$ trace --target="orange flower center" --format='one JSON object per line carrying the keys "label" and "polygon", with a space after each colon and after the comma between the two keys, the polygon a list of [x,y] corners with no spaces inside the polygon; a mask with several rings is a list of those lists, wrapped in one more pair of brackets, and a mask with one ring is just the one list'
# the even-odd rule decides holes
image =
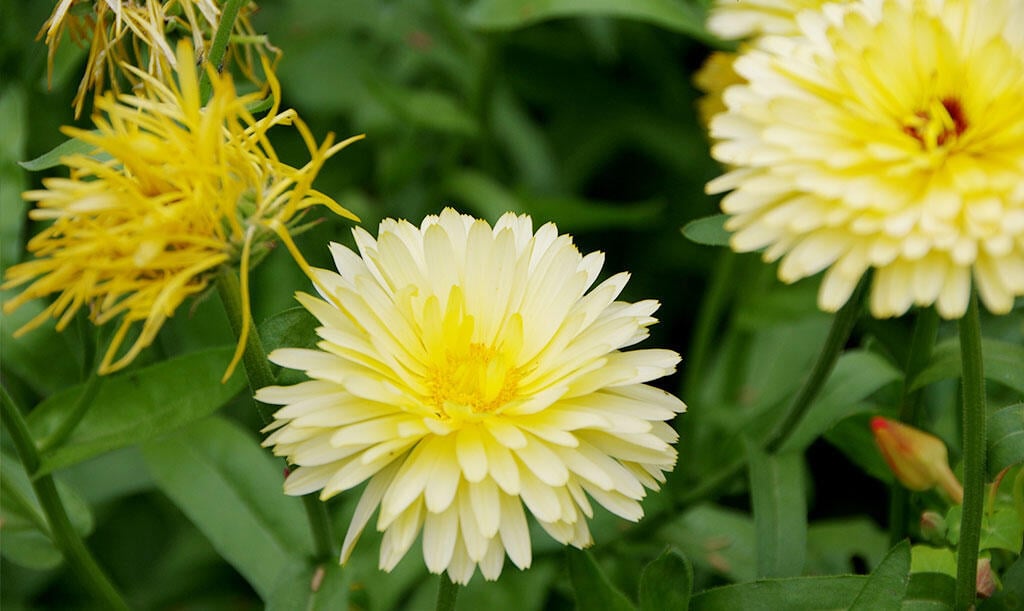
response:
{"label": "orange flower center", "polygon": [[946,97],[941,99],[934,99],[925,107],[914,111],[903,123],[903,132],[919,141],[922,149],[929,151],[951,144],[966,130],[969,124],[961,103],[958,99],[951,97]]}

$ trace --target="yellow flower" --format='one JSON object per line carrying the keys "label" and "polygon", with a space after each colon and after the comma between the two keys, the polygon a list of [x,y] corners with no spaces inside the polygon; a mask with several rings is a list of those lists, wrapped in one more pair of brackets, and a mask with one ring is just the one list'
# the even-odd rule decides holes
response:
{"label": "yellow flower", "polygon": [[888,0],[829,7],[825,12],[801,14],[801,36],[764,38],[735,62],[735,70],[750,83],[729,88],[724,98],[729,111],[712,120],[713,156],[734,169],[708,184],[709,193],[731,191],[722,201],[735,251],[764,249],[766,261],[781,259],[779,278],[789,283],[828,268],[819,293],[819,306],[832,312],[843,305],[866,270],[875,268],[871,298],[871,312],[877,317],[899,316],[913,304],[936,307],[944,318],[960,317],[965,311],[973,279],[989,311],[1007,313],[1024,290],[1024,3],[1011,0],[980,2],[964,0]]}
{"label": "yellow flower", "polygon": [[[164,83],[136,69],[134,73],[145,86],[140,96],[108,94],[99,100],[94,131],[66,127],[63,132],[94,146],[93,155],[72,155],[61,160],[70,168],[70,177],[44,179],[45,190],[25,192],[25,198],[38,203],[28,216],[53,223],[29,240],[28,249],[36,258],[9,268],[3,288],[29,285],[3,306],[8,313],[30,299],[60,293],[42,313],[16,332],[21,335],[53,316],[61,330],[84,305],[97,325],[120,317],[121,323],[100,365],[100,374],[125,367],[152,341],[164,322],[188,296],[204,291],[222,265],[241,263],[244,315],[248,323],[247,274],[252,246],[277,233],[294,253],[287,227],[308,207],[321,203],[339,215],[356,218],[328,197],[310,187],[323,162],[354,139],[332,145],[332,135],[320,146],[293,110],[279,112],[279,87],[268,70],[273,107],[265,117],[255,120],[246,107],[259,102],[266,92],[238,96],[229,76],[210,72],[214,93],[205,108],[200,103],[196,67],[189,43],[183,42],[178,46],[178,83]],[[293,124],[307,145],[312,160],[299,169],[280,162],[266,136],[270,127]],[[143,321],[141,333],[124,355],[116,356],[132,324]],[[243,336],[232,369],[241,353]]]}
{"label": "yellow flower", "polygon": [[798,33],[797,14],[804,10],[817,10],[827,3],[838,0],[715,0],[708,17],[707,28],[715,35],[726,40],[749,38],[767,34],[790,35]]}
{"label": "yellow flower", "polygon": [[297,299],[321,321],[319,350],[281,349],[270,354],[275,363],[305,372],[311,380],[291,386],[262,388],[256,398],[280,406],[265,443],[298,467],[288,476],[284,491],[295,496],[319,490],[324,500],[368,480],[345,539],[340,560],[346,561],[363,529],[379,506],[376,528],[384,533],[380,554],[380,568],[391,571],[423,530],[423,556],[430,572],[447,572],[454,582],[467,583],[478,565],[486,580],[498,578],[506,555],[521,569],[531,564],[531,544],[524,508],[558,542],[584,548],[592,542],[585,518],[592,517],[591,500],[633,522],[641,517],[645,487],[656,490],[676,461],[674,429],[665,422],[686,408],[677,398],[644,383],[672,372],[680,357],[670,350],[620,350],[645,339],[657,301],[615,302],[629,275],[616,274],[588,292],[604,264],[601,252],[582,256],[568,236],[549,223],[534,233],[530,217],[507,213],[493,226],[446,208],[439,216],[428,216],[418,228],[404,221],[384,220],[376,240],[360,227],[353,230],[360,254],[333,243],[331,248],[339,273],[318,269],[313,277],[325,301],[300,293]]}
{"label": "yellow flower", "polygon": [[714,116],[726,110],[722,95],[727,87],[745,82],[733,69],[733,63],[737,54],[719,51],[711,54],[700,69],[695,73],[693,81],[698,90],[706,94],[697,101],[697,110],[701,123],[706,127]]}
{"label": "yellow flower", "polygon": [[[134,72],[122,69],[123,65],[145,66],[145,72],[162,80],[178,69],[174,48],[176,44],[171,32],[191,38],[194,49],[201,50],[200,59],[204,56],[219,22],[221,10],[215,0],[171,0],[144,2],[116,0],[60,0],[39,34],[48,46],[48,72],[52,74],[55,53],[66,30],[73,41],[89,49],[84,75],[73,103],[76,118],[81,112],[87,91],[91,89],[98,98],[108,86],[116,92],[121,90],[119,79],[124,78],[134,86],[142,82]],[[254,82],[263,82],[256,76],[254,56],[264,57],[278,52],[256,33],[250,21],[250,16],[256,9],[253,3],[242,8],[235,22],[232,34],[234,40],[242,42],[230,44],[228,49],[245,76]]]}

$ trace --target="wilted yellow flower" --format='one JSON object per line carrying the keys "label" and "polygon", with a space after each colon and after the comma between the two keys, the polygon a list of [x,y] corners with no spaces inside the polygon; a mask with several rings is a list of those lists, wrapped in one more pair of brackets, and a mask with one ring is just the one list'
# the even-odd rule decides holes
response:
{"label": "wilted yellow flower", "polygon": [[[125,64],[143,68],[146,73],[165,81],[178,68],[174,50],[179,37],[189,38],[202,59],[208,49],[219,22],[221,10],[215,0],[166,0],[162,1],[110,0],[61,0],[39,33],[48,46],[48,68],[52,75],[54,55],[66,31],[71,39],[89,50],[84,75],[73,103],[76,117],[81,113],[87,91],[91,89],[97,98],[107,87],[120,92],[119,78],[125,78],[135,86],[142,82],[134,72],[121,69]],[[257,35],[249,19],[256,7],[250,3],[242,8],[234,24],[232,35],[235,42],[228,47],[240,69],[251,81],[262,82],[255,76],[256,56],[263,57],[277,52],[262,37]]]}
{"label": "wilted yellow flower", "polygon": [[940,486],[954,502],[961,503],[963,499],[963,488],[949,467],[947,447],[939,438],[915,428],[887,418],[875,416],[871,420],[871,428],[877,445],[890,468],[898,480],[910,490],[923,491]]}
{"label": "wilted yellow flower", "polygon": [[671,373],[680,357],[673,351],[652,349],[621,351],[645,338],[657,301],[615,302],[629,275],[616,274],[588,292],[603,266],[603,253],[580,254],[569,237],[547,223],[534,234],[531,217],[506,214],[493,226],[447,209],[438,216],[428,216],[418,228],[404,221],[384,220],[376,240],[360,227],[353,230],[360,254],[333,243],[331,248],[339,273],[318,269],[313,276],[325,301],[301,293],[298,300],[320,320],[318,350],[280,349],[269,356],[277,364],[306,372],[311,380],[291,386],[263,387],[256,398],[280,406],[265,444],[297,466],[285,482],[286,493],[298,495],[320,490],[324,500],[368,480],[342,547],[343,563],[378,506],[377,529],[384,532],[380,555],[381,569],[392,570],[423,530],[423,556],[430,572],[447,572],[454,582],[467,583],[478,565],[487,580],[499,577],[506,554],[520,569],[531,565],[531,544],[524,507],[556,541],[582,548],[592,543],[586,519],[592,516],[591,500],[633,522],[641,517],[645,487],[656,490],[676,461],[676,432],[666,422],[686,407],[675,397],[644,383]]}
{"label": "wilted yellow flower", "polygon": [[[241,263],[245,318],[249,315],[246,289],[251,247],[277,234],[293,249],[287,230],[303,209],[321,203],[339,215],[356,218],[328,197],[310,187],[323,162],[354,139],[333,145],[332,135],[320,146],[293,110],[279,112],[279,87],[268,70],[273,107],[265,117],[256,120],[246,108],[260,101],[266,92],[237,96],[230,77],[210,71],[213,93],[205,108],[200,102],[197,71],[189,43],[181,42],[178,51],[178,83],[164,83],[140,71],[134,72],[145,87],[139,96],[108,94],[99,100],[94,131],[65,127],[65,133],[94,146],[93,155],[70,155],[61,161],[70,168],[70,177],[44,179],[45,190],[25,192],[25,198],[38,203],[28,216],[53,223],[29,240],[28,249],[36,258],[9,268],[3,288],[29,285],[3,306],[9,312],[30,299],[60,293],[50,306],[16,333],[25,333],[51,317],[59,319],[58,330],[67,325],[79,308],[86,306],[97,325],[120,317],[121,323],[100,365],[100,374],[126,366],[153,338],[186,297],[204,291],[222,265]],[[299,169],[280,162],[266,136],[274,125],[294,125],[306,143],[312,160]],[[118,358],[119,349],[133,323],[143,321],[141,333],[127,352]]]}
{"label": "wilted yellow flower", "polygon": [[966,309],[973,279],[987,308],[996,314],[1010,311],[1015,296],[1024,294],[1024,3],[1008,0],[977,2],[965,0],[890,0],[831,6],[821,13],[803,12],[799,21],[803,36],[765,37],[736,61],[735,70],[750,83],[729,88],[724,97],[729,110],[712,120],[713,156],[735,169],[708,184],[709,193],[731,191],[722,202],[735,251],[765,250],[765,260],[782,259],[778,277],[790,283],[828,268],[819,293],[819,306],[833,312],[845,303],[865,271],[875,268],[870,310],[877,317],[901,315],[913,304],[936,307],[944,318],[960,317]]}

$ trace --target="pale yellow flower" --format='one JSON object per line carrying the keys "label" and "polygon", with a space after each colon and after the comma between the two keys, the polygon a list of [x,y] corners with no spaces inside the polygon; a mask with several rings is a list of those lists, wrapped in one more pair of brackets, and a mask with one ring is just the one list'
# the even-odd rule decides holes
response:
{"label": "pale yellow flower", "polygon": [[736,57],[735,53],[718,51],[711,54],[700,69],[694,75],[693,81],[698,90],[706,94],[697,100],[697,109],[700,122],[706,127],[714,116],[726,110],[723,98],[724,90],[731,86],[745,82],[733,69],[733,63]]}
{"label": "pale yellow flower", "polygon": [[805,10],[817,10],[827,3],[838,0],[715,0],[708,17],[707,29],[724,40],[734,40],[755,37],[766,34],[789,35],[798,33],[797,14]]}
{"label": "pale yellow flower", "polygon": [[[100,365],[100,374],[127,366],[153,338],[186,297],[205,291],[222,265],[241,263],[245,317],[249,315],[246,287],[251,248],[278,235],[294,251],[287,230],[305,209],[319,203],[344,216],[355,218],[328,197],[310,187],[324,161],[354,139],[333,145],[331,136],[319,146],[293,110],[279,111],[279,88],[268,70],[273,107],[265,117],[256,120],[246,108],[261,101],[267,92],[237,95],[230,77],[210,70],[214,93],[206,106],[200,104],[198,76],[190,45],[183,41],[177,50],[178,82],[164,83],[136,69],[135,74],[144,87],[140,95],[103,96],[99,101],[94,130],[65,128],[64,132],[95,147],[91,155],[74,154],[61,160],[70,170],[70,177],[44,179],[45,190],[26,192],[25,198],[38,203],[28,216],[52,223],[29,240],[28,249],[36,258],[9,268],[3,288],[28,286],[3,306],[8,313],[33,298],[60,294],[45,310],[15,334],[25,333],[51,317],[58,319],[57,328],[64,328],[83,305],[98,325],[117,318],[122,321]],[[305,141],[312,160],[299,169],[280,162],[266,136],[274,125],[293,125]],[[141,334],[122,356],[117,354],[131,326],[142,321]]]}
{"label": "pale yellow flower", "polygon": [[778,276],[788,283],[827,269],[819,294],[819,306],[831,312],[843,305],[864,273],[875,268],[870,308],[877,317],[899,316],[912,305],[935,305],[942,317],[953,318],[964,314],[974,279],[984,304],[994,313],[1009,312],[1016,296],[1024,294],[1024,3],[1013,0],[970,1],[966,0],[875,0],[801,13],[801,36],[765,37],[736,61],[735,69],[749,84],[730,87],[724,96],[728,111],[712,120],[713,157],[735,169],[708,184],[709,193],[731,192],[722,201],[735,251],[765,250],[766,261],[781,259]]}
{"label": "pale yellow flower", "polygon": [[[108,87],[116,92],[121,90],[120,79],[125,79],[134,86],[141,82],[134,72],[122,69],[125,64],[141,68],[148,74],[165,81],[178,67],[174,49],[178,38],[191,39],[193,47],[203,59],[219,23],[221,9],[214,0],[175,0],[153,1],[127,0],[60,0],[39,34],[48,46],[48,67],[51,74],[56,51],[66,31],[72,41],[88,48],[85,71],[73,103],[76,117],[81,113],[87,92],[91,89],[98,98]],[[257,35],[249,19],[256,6],[250,3],[242,8],[232,29],[233,44],[229,44],[228,51],[247,78],[257,83],[263,82],[255,73],[256,57],[262,58],[277,54],[277,50],[270,46],[263,37]]]}
{"label": "pale yellow flower", "polygon": [[627,520],[639,520],[646,488],[656,490],[676,461],[676,432],[666,422],[686,408],[677,398],[644,383],[671,373],[680,356],[670,350],[621,350],[645,339],[657,301],[616,302],[629,274],[616,274],[588,292],[604,264],[601,252],[582,256],[568,235],[560,235],[551,223],[534,232],[530,217],[506,214],[494,226],[448,209],[416,226],[404,221],[384,220],[376,240],[360,227],[353,230],[360,254],[333,243],[331,248],[339,273],[318,269],[313,276],[324,300],[300,293],[299,301],[321,321],[319,350],[281,349],[270,354],[275,363],[305,372],[311,380],[291,386],[263,387],[256,398],[280,406],[265,444],[297,466],[285,482],[286,493],[297,495],[319,491],[323,500],[368,481],[342,546],[343,563],[378,507],[376,528],[384,533],[380,554],[381,569],[392,570],[422,532],[423,556],[430,572],[447,571],[452,581],[467,583],[478,565],[486,580],[498,578],[506,555],[520,569],[532,564],[527,512],[558,542],[584,548],[592,543],[587,523],[594,501]]}

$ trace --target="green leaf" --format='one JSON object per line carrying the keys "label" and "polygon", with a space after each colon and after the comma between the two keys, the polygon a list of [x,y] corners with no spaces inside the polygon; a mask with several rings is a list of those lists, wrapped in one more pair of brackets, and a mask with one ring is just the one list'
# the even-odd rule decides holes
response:
{"label": "green leaf", "polygon": [[634,19],[707,41],[717,41],[704,28],[704,11],[699,5],[668,0],[633,0],[626,2],[611,0],[478,0],[467,10],[467,18],[472,26],[482,29],[511,29],[523,27],[548,19],[567,17],[604,16]]}
{"label": "green leaf", "polygon": [[940,573],[920,572],[911,574],[909,583],[902,607],[903,611],[942,611],[953,608],[951,601],[954,599],[955,589],[955,579],[948,575]]}
{"label": "green leaf", "polygon": [[702,504],[688,511],[662,531],[666,540],[679,547],[686,557],[702,569],[716,572],[738,582],[752,580],[756,577],[754,524],[749,514],[709,504]]}
{"label": "green leaf", "polygon": [[[212,413],[237,394],[244,384],[244,375],[236,371],[228,382],[221,384],[220,378],[228,363],[233,350],[229,347],[187,354],[140,369],[112,376],[104,380],[88,412],[64,443],[43,455],[40,472],[45,473],[77,463],[110,450],[139,443],[202,418]],[[30,413],[27,420],[35,439],[45,439],[56,430],[83,390],[84,385],[78,385],[51,397]]]}
{"label": "green leaf", "polygon": [[811,444],[815,439],[840,421],[854,414],[870,410],[871,406],[860,401],[901,377],[901,373],[882,357],[872,352],[858,350],[845,353],[839,359],[825,386],[804,419],[800,422],[783,447],[783,451],[802,450]]}
{"label": "green leaf", "polygon": [[994,510],[983,515],[983,522],[979,549],[984,550],[996,548],[1006,550],[1015,554],[1020,553],[1024,536],[1024,523],[1021,516],[1014,507],[1007,505],[997,505]]}
{"label": "green leaf", "polygon": [[880,564],[872,573],[851,607],[851,611],[898,611],[906,593],[909,581],[911,558],[911,550],[909,540],[904,540],[893,547]]}
{"label": "green leaf", "polygon": [[142,448],[144,458],[158,486],[189,518],[210,541],[220,554],[241,573],[264,600],[268,600],[282,574],[292,572],[295,566],[304,566],[313,549],[300,499],[282,494],[282,464],[260,448],[255,438],[235,424],[220,418],[213,417],[193,424],[174,434],[146,444]]}
{"label": "green leaf", "polygon": [[711,246],[723,246],[728,247],[731,234],[725,229],[724,225],[729,216],[724,214],[719,214],[694,220],[686,224],[681,230],[684,236],[691,241],[699,244]]}
{"label": "green leaf", "polygon": [[[984,372],[985,379],[999,383],[1024,394],[1024,369],[1021,365],[1024,361],[1024,345],[987,338],[982,338],[982,347],[985,365]],[[959,378],[961,374],[961,365],[958,339],[953,339],[937,345],[933,353],[931,363],[915,377],[911,385],[912,390],[920,388],[940,380]]]}
{"label": "green leaf", "polygon": [[870,428],[870,414],[856,414],[843,420],[825,433],[825,439],[840,450],[853,462],[870,475],[886,483],[892,483],[894,479],[892,473],[878,449],[877,445]]}
{"label": "green leaf", "polygon": [[656,200],[628,203],[615,203],[594,201],[569,197],[546,198],[525,196],[520,199],[527,212],[533,215],[535,219],[550,219],[556,222],[560,231],[571,232],[578,232],[609,228],[618,229],[647,227],[656,222],[665,207],[663,200]]}
{"label": "green leaf", "polygon": [[690,611],[775,611],[782,609],[789,611],[819,611],[823,609],[845,609],[851,605],[862,589],[868,578],[864,576],[846,575],[845,576],[809,577],[762,580],[710,589],[695,595],[691,600]]}
{"label": "green leaf", "polygon": [[96,146],[77,139],[72,138],[62,143],[49,151],[38,157],[29,161],[19,162],[20,166],[29,171],[38,171],[51,168],[62,165],[62,158],[72,155],[79,154],[88,154],[96,150]]}
{"label": "green leaf", "polygon": [[[0,463],[0,519],[3,534],[0,552],[8,560],[24,567],[40,570],[53,568],[60,564],[62,555],[50,539],[48,522],[28,477],[18,458],[4,451]],[[70,487],[56,479],[56,487],[72,525],[77,533],[83,536],[89,535],[94,526],[94,520],[88,504]]]}
{"label": "green leaf", "polygon": [[686,557],[675,548],[669,547],[657,558],[648,564],[641,573],[639,588],[639,610],[644,611],[687,611],[693,587],[693,569]]}
{"label": "green leaf", "polygon": [[991,479],[1002,470],[1009,466],[1024,462],[1024,402],[1001,409],[990,416],[988,427],[988,471]]}
{"label": "green leaf", "polygon": [[611,583],[588,550],[567,549],[568,568],[576,599],[576,608],[581,610],[600,609],[611,611],[632,611],[634,607],[627,597]]}
{"label": "green leaf", "polygon": [[946,548],[937,548],[926,545],[914,545],[911,550],[911,573],[941,573],[955,578],[956,572],[956,556],[952,549]]}
{"label": "green leaf", "polygon": [[855,517],[840,519],[819,521],[811,523],[808,528],[808,558],[805,569],[808,574],[846,574],[855,572],[854,559],[858,558],[866,562],[869,569],[877,566],[889,548],[889,534],[881,530],[875,521],[867,517]]}
{"label": "green leaf", "polygon": [[522,202],[505,187],[483,173],[473,170],[457,170],[448,174],[444,182],[446,188],[471,211],[477,216],[494,221],[506,212],[510,211],[520,213],[525,211]]}
{"label": "green leaf", "polygon": [[280,348],[313,348],[319,340],[316,330],[320,322],[305,308],[301,306],[296,306],[275,314],[259,325],[259,334],[267,353]]}
{"label": "green leaf", "polygon": [[331,611],[349,608],[348,596],[350,585],[349,572],[343,570],[341,566],[334,561],[314,567],[307,565],[299,565],[293,570],[287,571],[277,580],[266,602],[266,611],[290,611],[294,610],[317,611]]}
{"label": "green leaf", "polygon": [[807,523],[804,487],[803,456],[801,452],[767,454],[757,449],[752,444],[748,446],[751,497],[757,540],[757,559],[758,575],[765,577],[788,577],[801,575],[804,567],[807,543]]}

